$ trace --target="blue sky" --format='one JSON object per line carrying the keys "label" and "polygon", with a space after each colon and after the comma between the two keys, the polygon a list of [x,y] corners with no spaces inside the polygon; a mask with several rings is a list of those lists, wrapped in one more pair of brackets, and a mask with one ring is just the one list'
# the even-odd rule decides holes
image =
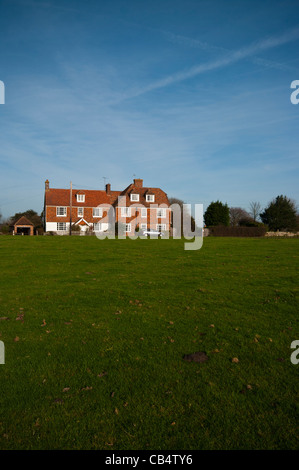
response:
{"label": "blue sky", "polygon": [[248,209],[251,201],[258,201],[265,206],[278,195],[283,194],[299,202],[298,182],[299,170],[299,106],[291,103],[291,81],[299,79],[299,20],[297,0],[205,0],[99,1],[91,0],[0,0],[0,79],[5,83],[5,104],[0,106],[0,210],[5,217],[26,209],[43,210],[44,180],[49,179],[51,187],[67,188],[72,180],[74,188],[103,189],[105,181],[111,183],[113,189],[123,189],[136,177],[143,178],[146,186],[161,187],[168,195],[182,199],[187,203],[203,203],[205,209],[210,202],[218,200]]}

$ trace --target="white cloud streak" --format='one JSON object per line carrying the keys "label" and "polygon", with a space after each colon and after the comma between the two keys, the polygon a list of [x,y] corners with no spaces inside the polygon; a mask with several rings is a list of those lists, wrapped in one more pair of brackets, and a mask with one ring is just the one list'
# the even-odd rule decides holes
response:
{"label": "white cloud streak", "polygon": [[[200,49],[206,51],[228,53],[232,53],[234,52],[230,49],[225,48],[192,38],[184,36],[174,34],[168,31],[161,31],[166,38],[168,40],[173,43],[185,46],[191,48]],[[298,70],[294,67],[291,67],[287,65],[261,58],[257,57],[250,58],[251,60],[255,64],[263,66],[267,68],[273,68],[281,70]]]}
{"label": "white cloud streak", "polygon": [[[223,50],[225,55],[215,60],[194,66],[186,70],[175,73],[159,80],[155,81],[144,87],[136,90],[129,94],[123,98],[133,98],[152,91],[192,78],[201,74],[231,65],[239,61],[253,56],[259,53],[288,43],[299,39],[299,28],[296,28],[279,36],[271,37],[258,41],[254,42],[248,46],[239,49],[235,51],[227,51],[215,46],[211,46],[206,43],[198,41],[196,43],[201,47],[208,49]],[[194,40],[189,43],[195,45]],[[182,40],[182,37],[177,37],[181,40]]]}

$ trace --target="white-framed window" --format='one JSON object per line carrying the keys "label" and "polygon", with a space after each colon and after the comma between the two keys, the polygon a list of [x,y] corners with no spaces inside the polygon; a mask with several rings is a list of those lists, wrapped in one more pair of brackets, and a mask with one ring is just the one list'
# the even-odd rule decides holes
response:
{"label": "white-framed window", "polygon": [[130,200],[135,202],[137,201],[138,203],[139,199],[139,194],[131,194],[130,196]]}
{"label": "white-framed window", "polygon": [[84,213],[84,208],[82,207],[78,207],[77,212],[77,216],[79,217],[83,217]]}
{"label": "white-framed window", "polygon": [[141,208],[141,217],[143,218],[147,218],[147,209],[145,208]]}
{"label": "white-framed window", "polygon": [[78,194],[76,195],[77,199],[77,202],[85,202],[85,194]]}
{"label": "white-framed window", "polygon": [[121,207],[121,217],[131,217],[131,207]]}
{"label": "white-framed window", "polygon": [[66,231],[66,223],[64,222],[58,222],[57,225],[57,231]]}
{"label": "white-framed window", "polygon": [[149,202],[154,202],[155,200],[155,196],[150,194],[147,194],[146,197],[146,201]]}
{"label": "white-framed window", "polygon": [[56,215],[59,216],[66,216],[67,214],[67,207],[58,206],[56,209]]}
{"label": "white-framed window", "polygon": [[129,223],[130,224],[126,224],[126,232],[131,232],[131,224]]}
{"label": "white-framed window", "polygon": [[156,226],[156,230],[159,231],[166,231],[166,224],[157,224]]}
{"label": "white-framed window", "polygon": [[100,223],[94,223],[94,231],[102,231],[102,224]]}
{"label": "white-framed window", "polygon": [[166,216],[166,209],[164,208],[158,208],[157,211],[157,218],[165,218]]}
{"label": "white-framed window", "polygon": [[143,230],[147,230],[147,224],[143,223],[144,224],[140,224],[140,228]]}
{"label": "white-framed window", "polygon": [[103,209],[98,207],[97,208],[93,208],[93,217],[102,217],[103,213]]}

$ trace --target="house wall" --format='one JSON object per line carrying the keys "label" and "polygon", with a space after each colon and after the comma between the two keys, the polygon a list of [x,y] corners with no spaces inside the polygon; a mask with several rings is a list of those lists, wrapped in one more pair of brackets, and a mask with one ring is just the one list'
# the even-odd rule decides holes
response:
{"label": "house wall", "polygon": [[[83,207],[83,215],[78,215],[78,207],[72,207],[72,224],[76,223],[79,219],[84,218],[86,222],[94,224],[95,223],[99,223],[107,216],[107,211],[104,210],[102,217],[93,217],[93,208],[89,207]],[[70,207],[64,206],[62,207],[67,207],[67,211],[66,216],[58,216],[56,211],[57,206],[46,206],[45,212],[46,212],[45,216],[46,224],[46,231],[48,231],[47,227],[49,223],[53,224],[54,222],[57,229],[57,222],[61,222],[70,223]]]}
{"label": "house wall", "polygon": [[171,215],[171,210],[167,208],[166,209],[165,217],[157,217],[157,208],[147,208],[147,217],[142,217],[140,212],[135,207],[131,207],[131,217],[121,217],[121,207],[116,208],[116,215],[117,221],[122,223],[131,224],[133,233],[135,225],[141,226],[141,224],[146,224],[148,229],[156,230],[157,226],[163,224],[167,227],[164,229],[168,231],[170,227]]}
{"label": "house wall", "polygon": [[[46,222],[45,227],[45,231],[48,232],[56,232],[60,234],[64,234],[69,233],[69,229],[70,223],[65,220],[61,220],[58,222],[65,222],[66,224],[66,230],[64,231],[57,231],[57,222]],[[102,223],[101,231],[104,231],[108,229],[108,224],[106,223]],[[85,226],[81,227],[81,230],[86,230],[87,228],[86,224]]]}
{"label": "house wall", "polygon": [[[57,222],[46,222],[45,227],[45,231],[48,232],[57,232]],[[66,232],[67,232],[69,232],[69,222],[66,222]],[[64,232],[60,232],[63,234],[66,233]],[[62,222],[64,222],[63,220]]]}

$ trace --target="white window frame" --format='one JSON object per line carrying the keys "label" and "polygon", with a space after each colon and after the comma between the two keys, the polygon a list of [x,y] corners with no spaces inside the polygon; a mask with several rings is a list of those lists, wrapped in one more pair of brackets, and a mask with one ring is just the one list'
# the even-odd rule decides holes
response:
{"label": "white window frame", "polygon": [[84,203],[85,201],[85,194],[78,194],[76,195],[77,201],[78,202]]}
{"label": "white window frame", "polygon": [[103,209],[99,207],[95,207],[97,208],[93,208],[93,217],[96,218],[101,218],[103,215]]}
{"label": "white window frame", "polygon": [[[65,231],[67,230],[66,226],[66,222],[57,222],[57,231]],[[62,225],[62,229],[61,227]]]}
{"label": "white window frame", "polygon": [[147,218],[147,208],[141,208],[141,218]]}
{"label": "white window frame", "polygon": [[128,218],[126,217],[131,217],[131,207],[121,207],[121,217]]}
{"label": "white window frame", "polygon": [[131,194],[130,195],[130,200],[133,202],[139,202],[139,194],[133,193]]}
{"label": "white window frame", "polygon": [[157,211],[157,218],[165,218],[166,216],[166,208],[158,208]]}
{"label": "white window frame", "polygon": [[125,231],[126,233],[130,233],[131,231],[131,223],[127,223],[126,225],[125,223]]}
{"label": "white window frame", "polygon": [[[67,207],[65,206],[57,206],[56,209],[56,216],[60,217],[64,217],[67,216]],[[60,212],[63,211],[63,214],[58,212]]]}
{"label": "white window frame", "polygon": [[156,226],[156,230],[159,231],[166,231],[166,224],[157,224]]}
{"label": "white window frame", "polygon": [[78,207],[77,210],[77,216],[79,217],[83,217],[84,215],[84,208],[82,207]]}
{"label": "white window frame", "polygon": [[141,223],[140,226],[141,229],[143,230],[147,230],[147,224],[145,223]]}
{"label": "white window frame", "polygon": [[149,202],[155,202],[155,195],[149,194],[147,194],[146,197],[146,201]]}
{"label": "white window frame", "polygon": [[102,223],[96,222],[98,223],[94,223],[93,226],[95,232],[99,231],[98,232],[102,231]]}

